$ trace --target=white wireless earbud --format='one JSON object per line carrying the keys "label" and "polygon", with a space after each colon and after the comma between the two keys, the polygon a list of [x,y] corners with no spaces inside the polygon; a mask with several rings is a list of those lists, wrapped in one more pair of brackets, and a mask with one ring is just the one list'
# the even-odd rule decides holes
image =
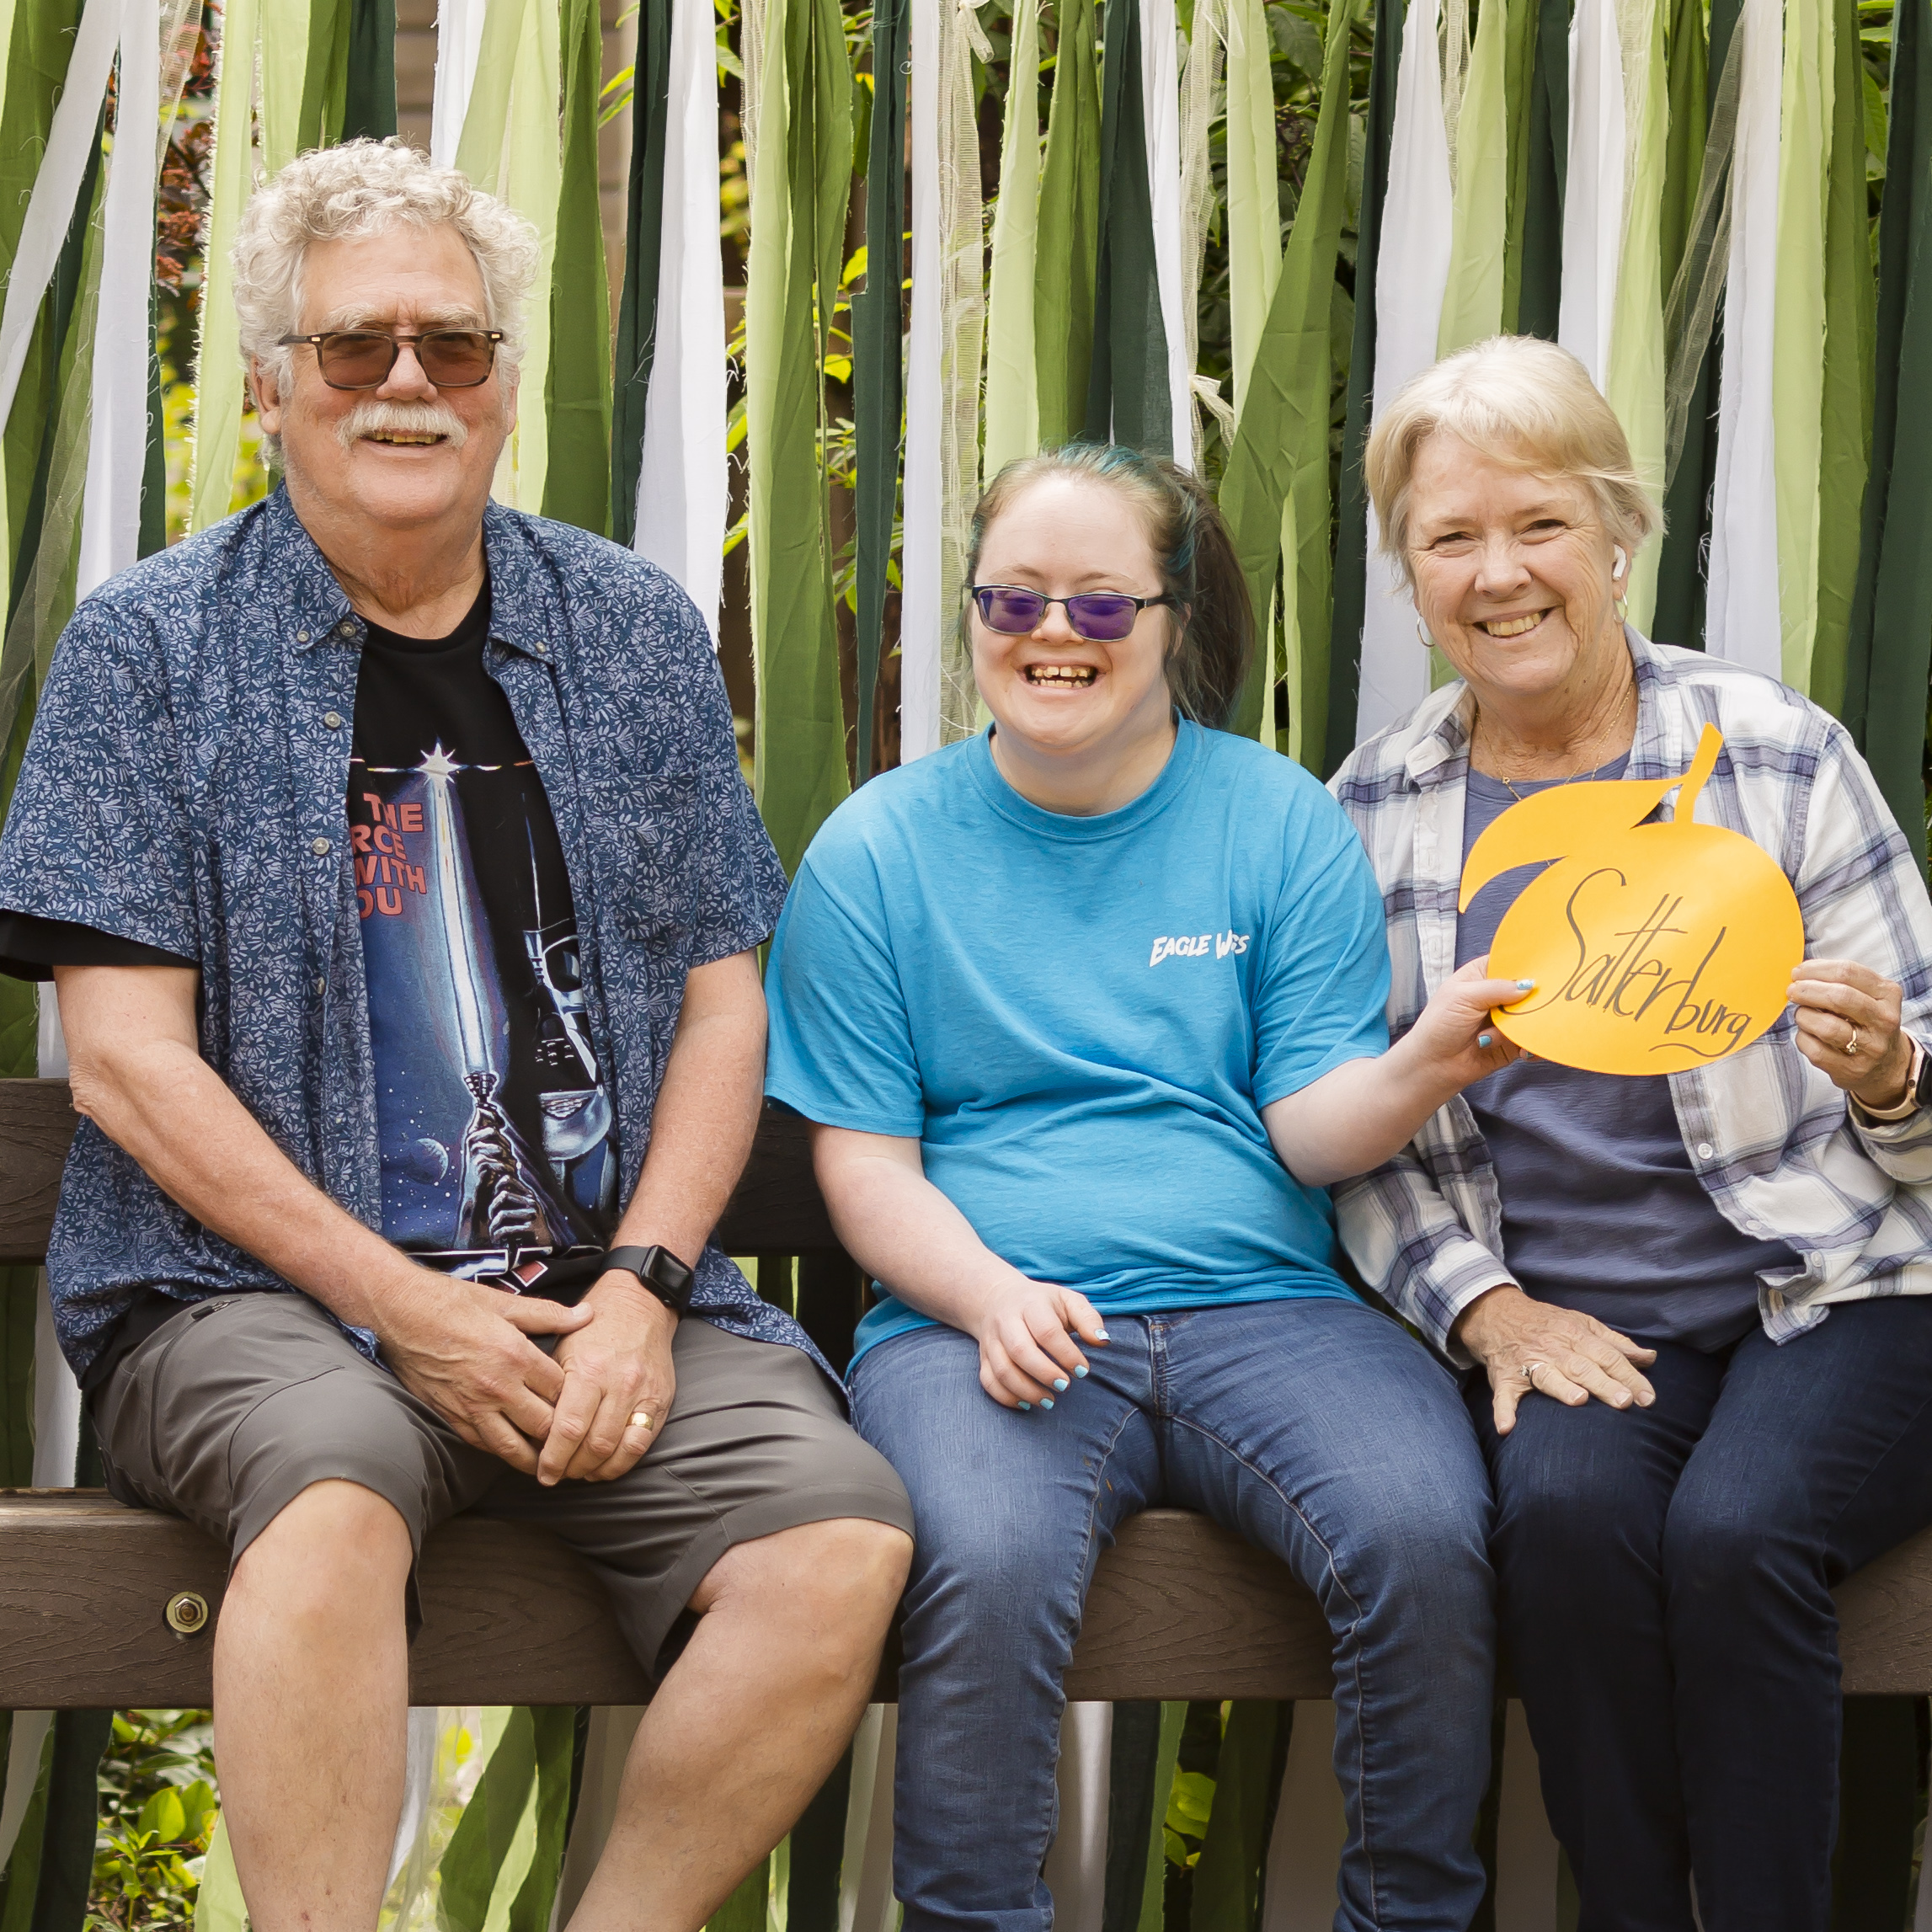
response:
{"label": "white wireless earbud", "polygon": [[1625,574],[1628,561],[1625,552],[1619,546],[1613,550],[1613,578],[1620,578]]}

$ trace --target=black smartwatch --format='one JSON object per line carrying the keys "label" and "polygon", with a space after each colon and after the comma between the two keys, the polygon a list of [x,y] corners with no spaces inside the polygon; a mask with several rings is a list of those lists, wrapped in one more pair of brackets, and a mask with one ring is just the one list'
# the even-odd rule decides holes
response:
{"label": "black smartwatch", "polygon": [[695,1280],[695,1271],[662,1246],[646,1247],[630,1246],[612,1249],[605,1256],[606,1270],[621,1270],[632,1273],[675,1314],[680,1316],[687,1310]]}

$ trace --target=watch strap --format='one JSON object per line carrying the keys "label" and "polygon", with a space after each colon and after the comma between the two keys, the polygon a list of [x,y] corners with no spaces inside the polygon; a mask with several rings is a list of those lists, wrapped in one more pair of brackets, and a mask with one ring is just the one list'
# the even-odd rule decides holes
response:
{"label": "watch strap", "polygon": [[650,1246],[627,1246],[609,1250],[605,1257],[605,1268],[632,1273],[648,1289],[675,1313],[681,1316],[687,1310],[695,1282],[695,1271],[668,1249],[654,1245]]}

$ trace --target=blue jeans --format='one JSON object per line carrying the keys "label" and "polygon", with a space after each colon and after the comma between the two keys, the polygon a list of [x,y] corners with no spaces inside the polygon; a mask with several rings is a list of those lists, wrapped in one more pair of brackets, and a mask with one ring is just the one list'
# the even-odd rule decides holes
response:
{"label": "blue jeans", "polygon": [[1539,1394],[1524,1400],[1513,1433],[1496,1438],[1482,1381],[1468,1391],[1492,1465],[1497,1502],[1497,1556],[1502,1628],[1540,1764],[1546,1809],[1579,1883],[1579,1932],[1692,1932],[1691,1873],[1705,1932],[1823,1932],[1829,1926],[1841,1712],[1833,1586],[1932,1519],[1932,1299],[1912,1297],[1838,1305],[1818,1328],[1776,1347],[1759,1331],[1709,1355],[1677,1342],[1656,1342],[1652,1407],[1619,1412],[1595,1401],[1573,1410]]}
{"label": "blue jeans", "polygon": [[1485,1888],[1471,1835],[1487,1777],[1493,1657],[1493,1582],[1486,1550],[1492,1508],[1480,1449],[1451,1375],[1397,1325],[1356,1301],[1305,1299],[1166,1316],[1109,1316],[1110,1346],[1088,1350],[1092,1371],[1043,1412],[999,1406],[979,1386],[977,1344],[952,1328],[926,1328],[878,1345],[852,1373],[856,1426],[896,1466],[914,1502],[916,1548],[905,1601],[895,1804],[895,1885],[908,1932],[1046,1932],[1053,1915],[1041,1869],[1055,1828],[1054,1776],[1063,1685],[1094,1565],[1124,1518],[1158,1504],[1198,1509],[1281,1557],[1319,1598],[1335,1634],[1336,1764],[1348,1824],[1337,1929],[1465,1928]]}

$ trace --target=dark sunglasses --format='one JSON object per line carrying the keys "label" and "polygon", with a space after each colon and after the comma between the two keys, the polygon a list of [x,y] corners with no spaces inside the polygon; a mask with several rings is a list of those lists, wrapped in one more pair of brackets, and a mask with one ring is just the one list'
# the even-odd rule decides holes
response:
{"label": "dark sunglasses", "polygon": [[339,390],[373,390],[387,380],[405,344],[413,348],[426,379],[437,388],[478,387],[489,378],[498,344],[504,339],[502,331],[450,328],[405,336],[376,330],[338,330],[308,335],[291,334],[280,339],[280,346],[312,345],[316,350],[320,373],[326,384]]}
{"label": "dark sunglasses", "polygon": [[1081,593],[1065,598],[1050,598],[1031,589],[998,584],[971,586],[969,594],[988,629],[1004,635],[1027,635],[1038,627],[1051,604],[1063,605],[1070,627],[1079,638],[1091,642],[1118,642],[1131,633],[1141,610],[1148,607],[1172,606],[1177,600],[1167,595],[1143,598],[1113,591]]}

